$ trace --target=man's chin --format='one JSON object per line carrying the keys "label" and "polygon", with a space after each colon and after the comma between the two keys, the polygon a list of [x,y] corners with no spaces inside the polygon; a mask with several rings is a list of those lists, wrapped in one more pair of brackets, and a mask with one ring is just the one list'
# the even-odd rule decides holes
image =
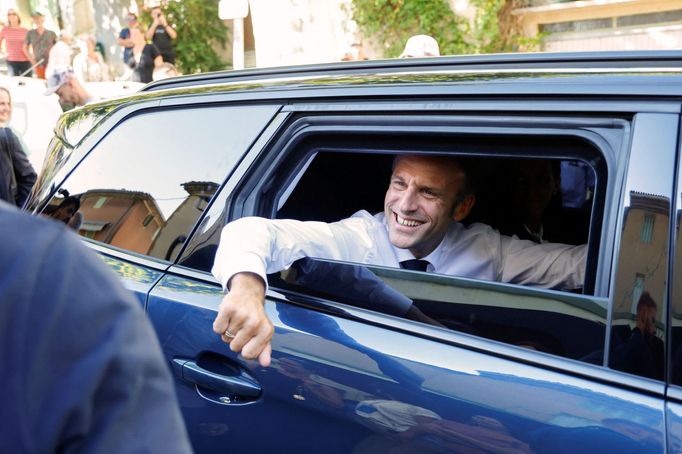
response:
{"label": "man's chin", "polygon": [[414,242],[414,238],[402,234],[398,234],[394,232],[389,234],[389,239],[392,245],[398,248],[403,249],[409,249],[413,246]]}

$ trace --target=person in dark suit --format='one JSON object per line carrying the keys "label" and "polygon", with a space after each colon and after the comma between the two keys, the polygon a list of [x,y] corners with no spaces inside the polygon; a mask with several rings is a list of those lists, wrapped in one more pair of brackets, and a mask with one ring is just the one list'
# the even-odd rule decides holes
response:
{"label": "person in dark suit", "polygon": [[19,207],[23,206],[31,191],[36,181],[37,176],[27,157],[19,140],[10,128],[4,127],[0,129],[0,199],[11,204]]}
{"label": "person in dark suit", "polygon": [[0,416],[0,445],[14,452],[144,452],[189,453],[191,449],[177,402],[170,373],[151,325],[138,302],[124,289],[99,258],[82,245],[76,236],[60,222],[20,212],[9,204],[0,201],[0,231],[4,232],[4,241],[0,253],[0,359],[0,400],[4,403]]}

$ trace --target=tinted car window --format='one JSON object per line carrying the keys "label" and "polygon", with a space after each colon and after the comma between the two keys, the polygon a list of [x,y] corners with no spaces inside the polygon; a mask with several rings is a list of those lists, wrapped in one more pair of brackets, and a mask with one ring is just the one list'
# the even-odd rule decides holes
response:
{"label": "tinted car window", "polygon": [[682,161],[679,165],[677,177],[677,182],[676,201],[674,205],[674,215],[673,258],[672,293],[670,311],[670,329],[672,334],[670,338],[671,342],[670,355],[670,371],[669,376],[673,384],[682,386],[682,243],[680,233],[682,218]]}
{"label": "tinted car window", "polygon": [[57,196],[49,203],[44,213],[67,221],[69,216],[67,194],[80,200],[79,214],[71,222],[81,235],[120,248],[164,260],[174,260],[193,227],[230,171],[275,113],[277,106],[249,106],[245,107],[218,107],[148,112],[128,119],[113,129],[66,180]]}

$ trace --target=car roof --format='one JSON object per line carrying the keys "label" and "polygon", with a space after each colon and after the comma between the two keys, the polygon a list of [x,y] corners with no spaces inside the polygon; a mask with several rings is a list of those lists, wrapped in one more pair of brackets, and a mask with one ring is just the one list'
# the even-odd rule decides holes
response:
{"label": "car roof", "polygon": [[[507,98],[542,99],[570,98],[597,99],[633,99],[646,101],[682,99],[682,51],[641,51],[635,52],[547,53],[479,55],[454,57],[418,58],[337,63],[216,72],[174,77],[153,82],[126,97],[97,102],[66,113],[63,126],[77,118],[89,117],[89,123],[94,124],[122,106],[148,101],[167,101],[166,105],[187,103],[187,97],[213,99],[212,95],[219,95],[221,102],[230,99],[253,102],[351,102],[358,99],[385,99],[400,100],[457,98],[498,100]],[[72,136],[58,127],[57,134],[71,144],[78,143],[87,127]]]}
{"label": "car roof", "polygon": [[473,55],[430,58],[420,58],[362,61],[224,71],[175,77],[150,83],[140,91],[148,92],[176,88],[183,88],[223,84],[248,83],[260,86],[271,84],[297,86],[301,84],[318,84],[326,81],[340,83],[340,79],[353,82],[380,83],[389,76],[401,76],[395,81],[433,82],[431,75],[453,76],[449,81],[458,81],[456,76],[467,75],[467,81],[478,80],[484,81],[499,80],[522,74],[528,77],[547,79],[549,75],[639,75],[645,74],[670,75],[674,78],[682,74],[682,51],[637,51],[631,52],[524,53]]}

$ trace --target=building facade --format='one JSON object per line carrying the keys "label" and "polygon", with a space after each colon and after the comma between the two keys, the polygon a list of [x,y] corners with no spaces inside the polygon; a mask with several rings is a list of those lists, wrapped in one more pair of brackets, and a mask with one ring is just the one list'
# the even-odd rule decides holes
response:
{"label": "building facade", "polygon": [[513,14],[517,16],[522,29],[526,36],[535,36],[540,32],[543,36],[543,50],[555,52],[570,51],[645,50],[665,50],[682,48],[682,1],[678,0],[525,0],[524,7],[514,10]]}

